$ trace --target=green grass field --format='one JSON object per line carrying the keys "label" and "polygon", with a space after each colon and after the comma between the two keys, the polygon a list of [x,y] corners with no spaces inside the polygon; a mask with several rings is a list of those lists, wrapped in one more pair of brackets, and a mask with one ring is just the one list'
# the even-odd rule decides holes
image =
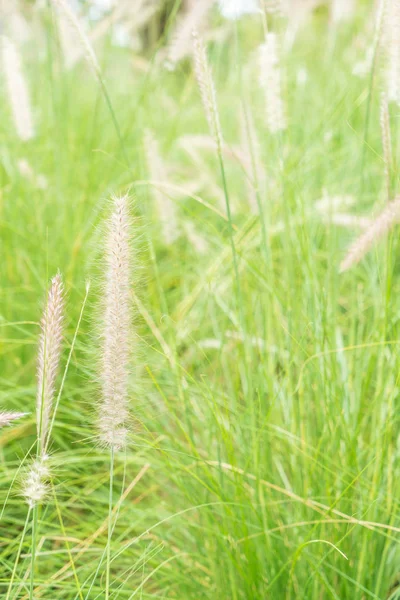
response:
{"label": "green grass field", "polygon": [[[400,565],[399,377],[400,289],[398,228],[383,239],[354,267],[341,274],[339,265],[361,228],[339,226],[332,217],[337,208],[317,209],[317,199],[353,196],[353,205],[337,212],[374,219],[388,199],[379,115],[380,93],[384,88],[383,53],[377,53],[374,76],[356,77],[352,72],[372,42],[375,15],[372,2],[360,3],[352,20],[332,26],[327,5],[314,10],[288,46],[285,19],[257,15],[224,22],[215,10],[208,25],[218,33],[207,45],[225,143],[221,162],[213,146],[190,58],[170,72],[163,63],[164,40],[138,53],[112,45],[109,32],[94,47],[101,67],[104,89],[83,59],[71,69],[64,68],[54,13],[46,6],[30,21],[29,41],[19,45],[33,110],[36,136],[25,142],[18,138],[3,77],[0,128],[0,402],[1,410],[29,411],[29,416],[0,431],[0,597],[6,599],[82,600],[109,599],[248,600],[356,600],[400,598],[396,583]],[[104,551],[107,545],[109,502],[109,453],[97,443],[96,414],[100,396],[97,369],[104,221],[109,213],[111,195],[130,193],[135,224],[132,234],[136,261],[132,299],[135,310],[134,356],[131,366],[130,406],[134,421],[131,445],[115,456],[110,584],[106,583]],[[84,299],[87,278],[91,285],[52,433],[50,494],[39,508],[35,536],[21,489],[23,473],[36,442],[36,362],[40,320],[49,280],[60,268],[68,295],[62,370],[66,363]],[[288,128],[274,136],[268,131],[264,94],[260,85],[256,51],[264,39],[264,24],[281,35],[283,92]],[[389,172],[392,199],[398,188],[398,105],[390,104],[393,163]],[[247,145],[252,120],[258,140]],[[161,201],[168,208],[163,221],[156,206]],[[173,241],[167,241],[169,227],[178,229]],[[226,198],[232,214],[231,227],[226,213]],[[175,25],[169,20],[166,39]]]}

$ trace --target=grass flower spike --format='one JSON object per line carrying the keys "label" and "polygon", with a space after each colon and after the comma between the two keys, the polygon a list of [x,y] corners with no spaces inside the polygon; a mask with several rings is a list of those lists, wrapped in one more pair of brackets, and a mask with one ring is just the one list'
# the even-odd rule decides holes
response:
{"label": "grass flower spike", "polygon": [[206,49],[202,40],[196,31],[193,31],[194,65],[196,77],[200,91],[201,97],[211,134],[212,134],[217,145],[218,150],[222,148],[222,135],[218,110],[217,106],[215,86],[211,70],[208,63]]}
{"label": "grass flower spike", "polygon": [[287,126],[285,111],[282,96],[281,70],[279,62],[278,43],[278,39],[276,33],[267,33],[266,40],[260,47],[259,52],[260,83],[265,95],[267,122],[267,127],[271,133],[276,133],[285,130]]}
{"label": "grass flower spike", "polygon": [[35,134],[32,115],[31,104],[26,80],[23,71],[20,57],[16,47],[12,41],[6,37],[1,38],[1,45],[3,68],[8,96],[17,133],[20,139],[24,141],[32,139]]}
{"label": "grass flower spike", "polygon": [[171,70],[175,69],[176,65],[191,52],[191,38],[193,30],[201,30],[206,22],[208,14],[215,0],[194,0],[189,6],[188,10],[183,16],[179,22],[175,31],[167,52],[166,66]]}
{"label": "grass flower spike", "polygon": [[400,105],[400,0],[388,0],[384,6],[386,9],[386,20],[385,25],[387,64],[386,74],[387,80],[387,87],[388,101]]}
{"label": "grass flower spike", "polygon": [[50,430],[50,426],[56,387],[56,383],[61,355],[63,330],[64,310],[64,293],[61,275],[58,273],[52,280],[48,294],[47,301],[41,322],[41,332],[39,343],[37,374],[37,396],[36,400],[37,436],[37,454],[36,459],[30,468],[23,485],[23,493],[29,505],[33,507],[44,499],[47,492],[47,480],[49,476],[49,470],[46,463],[48,457],[47,452]]}
{"label": "grass flower spike", "polygon": [[120,449],[126,445],[128,430],[126,426],[129,417],[128,404],[128,383],[129,373],[131,313],[130,298],[132,260],[130,245],[130,222],[128,196],[113,198],[114,204],[112,214],[109,222],[106,243],[106,265],[102,330],[101,372],[102,400],[100,404],[98,421],[100,438],[101,442],[112,449]]}
{"label": "grass flower spike", "polygon": [[64,300],[63,285],[61,275],[58,273],[52,280],[45,309],[41,323],[41,333],[39,347],[37,377],[38,381],[37,398],[37,429],[39,444],[39,451],[43,450],[47,445],[51,415],[52,411],[55,392],[55,385],[58,372],[61,353],[64,312]]}
{"label": "grass flower spike", "polygon": [[17,412],[0,412],[0,427],[2,427],[10,425],[13,421],[21,418],[27,415],[29,413]]}

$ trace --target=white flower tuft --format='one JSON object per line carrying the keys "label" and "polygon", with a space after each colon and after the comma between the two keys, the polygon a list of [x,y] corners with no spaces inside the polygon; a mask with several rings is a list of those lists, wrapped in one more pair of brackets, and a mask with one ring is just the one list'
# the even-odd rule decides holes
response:
{"label": "white flower tuft", "polygon": [[385,40],[387,59],[387,68],[386,72],[388,101],[400,105],[400,0],[388,0],[386,5],[385,34]]}
{"label": "white flower tuft", "polygon": [[62,279],[59,272],[52,280],[48,295],[47,302],[41,322],[41,333],[39,343],[37,378],[38,383],[37,392],[37,427],[40,451],[46,448],[48,440],[51,413],[54,399],[56,379],[58,372],[62,346],[62,332],[64,316],[64,296]]}
{"label": "white flower tuft", "polygon": [[1,41],[1,47],[3,67],[6,83],[7,92],[17,133],[21,140],[26,141],[32,139],[35,134],[32,115],[31,104],[26,80],[23,71],[19,54],[15,45],[9,38],[3,37]]}
{"label": "white flower tuft", "polygon": [[89,65],[93,70],[95,75],[100,79],[100,67],[97,58],[90,42],[83,28],[77,15],[66,0],[52,0],[53,5],[56,7],[58,16],[61,40],[65,59],[67,67],[72,67],[81,56],[77,48],[71,48],[70,45],[73,44],[81,45],[82,51],[86,58]]}
{"label": "white flower tuft", "polygon": [[167,51],[166,67],[173,70],[180,61],[190,55],[192,47],[192,34],[193,30],[201,30],[206,22],[207,16],[215,0],[193,0],[188,10],[182,17],[178,23],[176,30],[173,35],[172,40]]}
{"label": "white flower tuft", "polygon": [[19,419],[27,415],[29,413],[19,412],[0,412],[0,427],[2,427],[6,426],[10,424],[15,420]]}
{"label": "white flower tuft", "polygon": [[210,130],[218,149],[222,149],[223,143],[222,134],[216,98],[216,93],[215,86],[211,70],[208,63],[206,49],[202,40],[196,31],[193,32],[194,67],[203,105]]}
{"label": "white flower tuft", "polygon": [[102,325],[101,371],[100,376],[102,388],[102,400],[99,407],[98,427],[100,440],[106,446],[117,450],[125,446],[127,442],[128,432],[126,425],[129,419],[128,398],[129,362],[130,357],[131,303],[130,298],[132,261],[130,240],[131,228],[128,196],[113,198],[114,206],[108,225],[108,231],[106,240],[104,306]]}
{"label": "white flower tuft", "polygon": [[43,502],[48,493],[48,480],[50,476],[50,471],[47,465],[45,464],[47,457],[42,458],[34,461],[29,470],[24,482],[23,492],[22,492],[30,508]]}
{"label": "white flower tuft", "polygon": [[276,133],[285,130],[287,126],[285,111],[282,98],[281,68],[279,63],[278,40],[276,33],[267,33],[266,40],[260,47],[259,53],[260,85],[264,91],[266,104],[267,124],[268,128],[271,133]]}

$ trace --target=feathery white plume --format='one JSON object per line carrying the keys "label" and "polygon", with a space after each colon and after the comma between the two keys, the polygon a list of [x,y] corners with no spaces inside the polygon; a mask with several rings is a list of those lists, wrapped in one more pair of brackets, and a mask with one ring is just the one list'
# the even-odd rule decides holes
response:
{"label": "feathery white plume", "polygon": [[31,509],[36,505],[42,503],[48,492],[48,480],[50,477],[50,471],[46,464],[47,457],[45,456],[34,461],[29,470],[25,478],[22,493]]}
{"label": "feathery white plume", "polygon": [[6,426],[10,424],[15,420],[19,419],[27,415],[29,413],[17,412],[0,412],[0,427],[2,427]]}
{"label": "feathery white plume", "polygon": [[15,126],[19,137],[25,141],[32,139],[35,134],[32,115],[30,98],[26,81],[23,71],[19,54],[13,42],[8,38],[3,36],[0,42],[2,55],[3,68],[6,82],[7,92]]}
{"label": "feathery white plume", "polygon": [[56,380],[59,368],[62,346],[64,311],[64,296],[62,279],[59,272],[53,279],[52,279],[44,312],[41,323],[41,332],[39,344],[37,375],[37,430],[40,449],[44,449],[47,445],[49,429],[55,391]]}
{"label": "feathery white plume", "polygon": [[260,83],[265,95],[267,122],[268,129],[272,133],[276,133],[285,130],[287,126],[285,111],[282,98],[281,68],[279,63],[278,40],[276,33],[267,33],[266,40],[259,48],[259,77]]}
{"label": "feathery white plume", "polygon": [[73,43],[74,35],[76,33],[76,39],[75,43],[80,42],[84,54],[90,67],[92,68],[96,76],[100,79],[100,68],[94,51],[77,15],[66,0],[52,0],[53,5],[56,7],[60,26],[61,41],[64,46],[65,57],[67,66],[72,66],[78,59],[80,55],[77,50],[65,48],[65,45]]}
{"label": "feathery white plume", "polygon": [[178,23],[176,30],[173,35],[172,40],[168,48],[167,53],[166,65],[169,69],[173,70],[179,62],[191,53],[192,45],[192,34],[193,30],[201,30],[203,27],[209,12],[215,0],[192,0],[192,1],[187,11]]}
{"label": "feathery white plume", "polygon": [[388,204],[378,216],[373,221],[370,225],[351,246],[340,266],[340,272],[343,272],[355,265],[365,256],[375,243],[387,234],[400,219],[400,195],[395,200]]}
{"label": "feathery white plume", "polygon": [[[157,209],[158,214],[160,221],[162,234],[166,244],[171,245],[179,237],[179,233],[175,207],[175,203],[155,185],[153,188],[153,194]],[[146,130],[144,138],[145,153],[147,161],[147,170],[151,180],[158,182],[166,182],[168,177],[167,170],[163,161],[160,155],[159,145],[153,133],[149,130]]]}
{"label": "feathery white plume", "polygon": [[41,333],[39,341],[37,376],[37,400],[36,404],[37,418],[38,451],[36,459],[32,464],[24,480],[22,493],[31,508],[43,501],[48,491],[47,482],[50,476],[50,471],[46,463],[48,459],[47,450],[51,426],[51,420],[55,390],[55,385],[61,356],[64,312],[64,293],[61,275],[57,273],[52,279],[41,323]]}
{"label": "feathery white plume", "polygon": [[400,105],[400,0],[388,0],[386,7],[385,32],[385,41],[387,56],[387,68],[386,72],[387,84],[387,91],[388,101]]}
{"label": "feathery white plume", "polygon": [[218,149],[222,148],[223,142],[217,103],[215,86],[211,70],[208,63],[206,49],[202,40],[196,31],[193,32],[194,67],[203,105],[211,133],[216,143]]}
{"label": "feathery white plume", "polygon": [[132,318],[130,297],[132,261],[130,240],[131,230],[131,224],[129,212],[129,201],[127,196],[113,198],[113,210],[109,221],[106,241],[104,305],[102,321],[102,334],[101,367],[100,377],[102,389],[102,397],[99,407],[99,414],[98,421],[100,441],[106,446],[117,450],[125,446],[127,442],[128,433],[127,424],[129,420],[128,397],[129,364],[130,356],[130,335]]}

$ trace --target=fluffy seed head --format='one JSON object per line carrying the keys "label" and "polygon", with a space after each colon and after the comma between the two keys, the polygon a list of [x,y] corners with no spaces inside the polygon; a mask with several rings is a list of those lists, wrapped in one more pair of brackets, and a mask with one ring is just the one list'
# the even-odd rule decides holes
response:
{"label": "fluffy seed head", "polygon": [[214,3],[214,0],[195,0],[191,2],[186,13],[179,22],[168,49],[166,64],[167,68],[173,70],[179,62],[190,54],[192,46],[192,34],[193,30],[201,30],[206,20],[211,7]]}
{"label": "fluffy seed head", "polygon": [[193,41],[194,67],[203,105],[211,133],[216,143],[217,148],[221,149],[223,144],[222,135],[219,116],[214,82],[211,70],[208,63],[206,49],[202,40],[196,31],[193,31]]}
{"label": "fluffy seed head", "polygon": [[17,133],[21,140],[27,141],[33,138],[35,134],[32,115],[30,99],[26,80],[24,76],[20,57],[16,47],[12,41],[6,37],[3,37],[0,42],[1,46],[2,59],[8,97]]}
{"label": "fluffy seed head", "polygon": [[127,441],[128,430],[126,425],[129,419],[128,398],[129,363],[130,355],[131,306],[130,297],[132,260],[131,254],[130,237],[131,227],[128,196],[113,198],[113,210],[108,225],[106,241],[104,303],[102,322],[101,375],[102,397],[99,409],[98,425],[100,441],[108,447],[119,449],[125,446]]}
{"label": "fluffy seed head", "polygon": [[51,0],[57,11],[59,22],[61,41],[64,47],[64,53],[67,66],[71,67],[79,57],[79,52],[71,48],[66,48],[65,44],[73,43],[74,36],[76,41],[81,44],[82,50],[86,58],[89,65],[92,69],[97,77],[100,77],[100,67],[91,44],[82,26],[78,17],[66,0]]}
{"label": "fluffy seed head", "polygon": [[6,426],[10,424],[15,420],[19,419],[27,415],[29,413],[17,412],[0,412],[0,427],[2,427]]}
{"label": "fluffy seed head", "polygon": [[32,508],[36,505],[42,503],[48,492],[48,480],[50,476],[50,471],[48,467],[45,463],[46,457],[42,458],[44,459],[34,461],[25,478],[22,492],[29,506]]}
{"label": "fluffy seed head", "polygon": [[285,130],[287,126],[285,112],[282,98],[281,81],[281,70],[279,62],[278,45],[278,40],[275,33],[267,33],[266,40],[259,48],[259,56],[260,84],[264,92],[266,105],[267,127],[271,133],[276,133]]}
{"label": "fluffy seed head", "polygon": [[384,209],[354,243],[350,248],[340,266],[340,272],[343,272],[355,265],[365,256],[375,243],[387,234],[400,219],[400,195],[395,200],[388,204]]}
{"label": "fluffy seed head", "polygon": [[62,337],[64,313],[64,300],[63,285],[61,275],[58,273],[52,280],[48,294],[47,301],[41,323],[41,332],[39,344],[37,375],[37,428],[40,445],[42,449],[46,446],[49,433],[50,420],[54,397],[56,380],[58,372],[62,346]]}
{"label": "fluffy seed head", "polygon": [[388,0],[386,5],[385,34],[385,43],[387,59],[386,61],[387,65],[386,73],[387,85],[387,94],[389,102],[394,102],[400,106],[400,0]]}

